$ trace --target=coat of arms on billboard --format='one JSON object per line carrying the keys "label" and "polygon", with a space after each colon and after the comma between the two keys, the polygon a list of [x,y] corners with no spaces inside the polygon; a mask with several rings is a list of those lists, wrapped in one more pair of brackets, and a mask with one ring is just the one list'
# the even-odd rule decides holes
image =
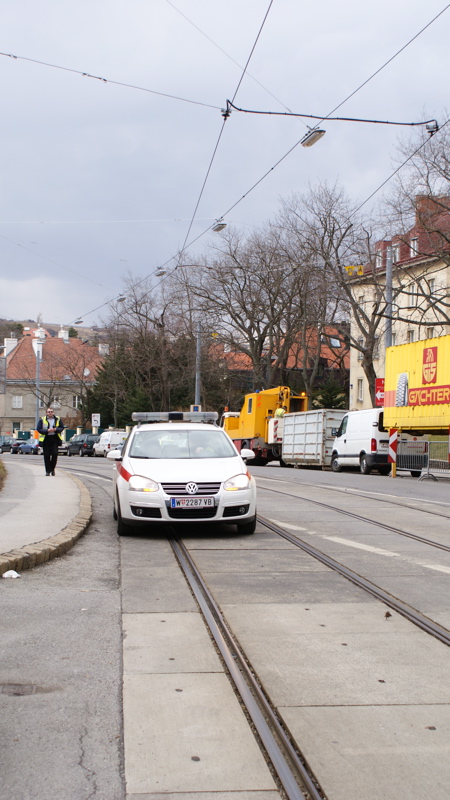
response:
{"label": "coat of arms on billboard", "polygon": [[437,372],[437,347],[424,348],[423,359],[422,380],[423,384],[430,384],[436,382]]}

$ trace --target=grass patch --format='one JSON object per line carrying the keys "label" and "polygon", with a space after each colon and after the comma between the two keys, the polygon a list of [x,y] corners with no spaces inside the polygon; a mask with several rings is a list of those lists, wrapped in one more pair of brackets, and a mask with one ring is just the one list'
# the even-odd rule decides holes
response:
{"label": "grass patch", "polygon": [[5,482],[7,472],[2,460],[0,458],[0,491],[2,490]]}

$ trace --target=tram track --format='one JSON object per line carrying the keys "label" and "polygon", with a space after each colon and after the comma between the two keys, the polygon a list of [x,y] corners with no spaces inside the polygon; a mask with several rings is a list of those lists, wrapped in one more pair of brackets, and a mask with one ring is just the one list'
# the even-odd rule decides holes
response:
{"label": "tram track", "polygon": [[[331,511],[385,530],[444,551],[450,553],[450,546],[431,540],[428,538],[385,523],[362,516],[348,510],[301,495],[277,489],[262,486],[258,486],[258,491],[266,491],[290,497]],[[436,512],[421,509],[411,506],[406,506],[406,508],[419,511],[425,514],[429,514],[449,519],[448,515],[443,515]],[[403,504],[396,504],[398,507],[405,508]]]}
{"label": "tram track", "polygon": [[[297,744],[290,736],[271,701],[264,691],[256,673],[230,628],[185,543],[172,529],[167,537],[179,565],[196,599],[200,610],[223,660],[225,666],[249,720],[288,800],[323,800],[324,795],[317,780],[301,753],[301,740]],[[418,611],[325,554],[289,531],[258,514],[258,522],[266,529],[281,537],[337,573],[445,645],[450,645],[450,632],[423,615]],[[337,513],[345,513],[354,518],[375,524],[402,535],[408,535],[408,532],[378,523],[350,512],[293,494],[289,494],[294,499],[316,503]],[[88,470],[74,469],[88,478],[112,481],[110,477]],[[411,538],[433,545],[429,540],[410,534]],[[433,543],[444,551],[450,548]],[[289,493],[271,489],[279,494]]]}

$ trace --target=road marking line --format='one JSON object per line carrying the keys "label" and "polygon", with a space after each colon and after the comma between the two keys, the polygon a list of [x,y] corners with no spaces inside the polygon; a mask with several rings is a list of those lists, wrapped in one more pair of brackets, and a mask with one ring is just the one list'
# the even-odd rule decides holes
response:
{"label": "road marking line", "polygon": [[391,557],[399,557],[401,554],[389,551],[375,547],[355,542],[338,537],[334,536],[328,536],[324,535],[323,538],[352,547],[366,551],[379,554],[384,555]]}
{"label": "road marking line", "polygon": [[303,527],[288,523],[281,520],[278,520],[270,518],[270,521],[282,527],[289,529],[301,531],[308,531],[308,529]]}

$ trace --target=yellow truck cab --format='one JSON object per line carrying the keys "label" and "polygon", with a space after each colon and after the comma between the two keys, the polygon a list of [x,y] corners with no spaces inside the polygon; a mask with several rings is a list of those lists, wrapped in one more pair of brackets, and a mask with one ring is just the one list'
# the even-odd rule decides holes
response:
{"label": "yellow truck cab", "polygon": [[292,394],[289,387],[279,386],[274,388],[252,393],[245,395],[244,403],[240,412],[230,412],[226,410],[222,416],[221,425],[233,441],[239,451],[243,448],[250,448],[255,454],[254,465],[264,466],[268,461],[281,458],[281,440],[273,432],[273,424],[276,410],[286,406],[286,413],[306,411],[308,407],[308,401],[305,391],[298,395]]}

